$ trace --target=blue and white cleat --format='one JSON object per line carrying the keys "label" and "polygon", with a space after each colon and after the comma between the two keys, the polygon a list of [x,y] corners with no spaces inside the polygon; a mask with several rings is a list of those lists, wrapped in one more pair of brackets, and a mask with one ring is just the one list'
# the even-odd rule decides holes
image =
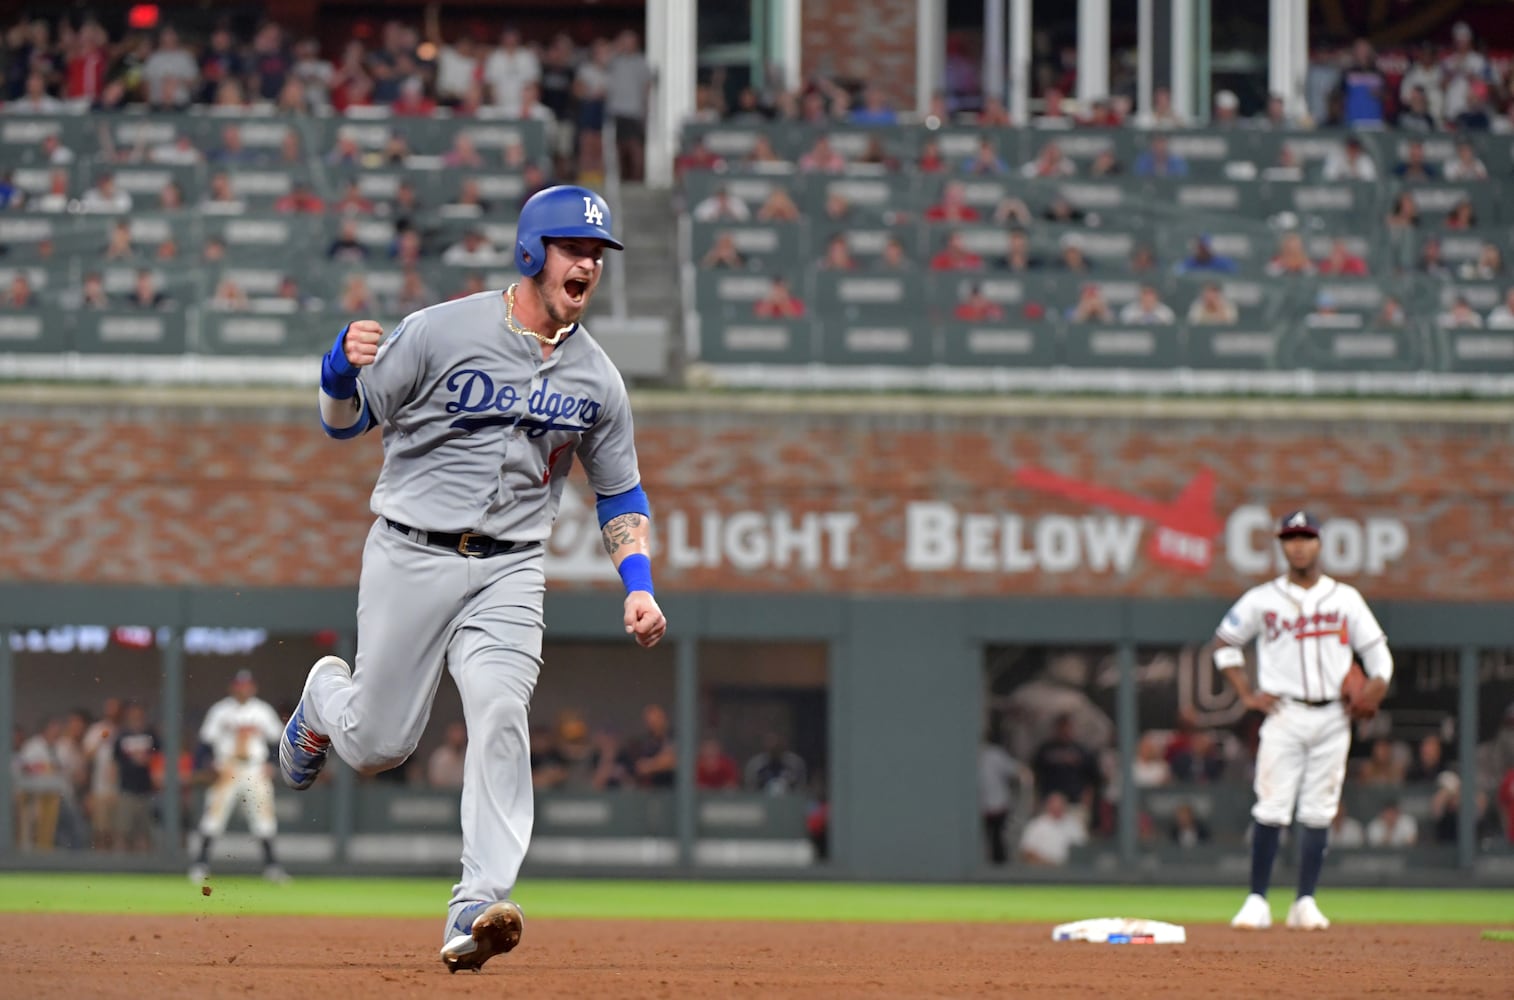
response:
{"label": "blue and white cleat", "polygon": [[350,679],[351,671],[346,662],[335,656],[325,656],[316,662],[307,676],[301,698],[285,727],[279,746],[280,771],[285,785],[296,790],[303,790],[311,786],[326,763],[330,746],[330,737],[315,732],[306,722],[304,700],[315,677],[324,670],[337,670]]}
{"label": "blue and white cleat", "polygon": [[522,911],[513,901],[504,900],[492,902],[480,902],[464,908],[448,930],[449,938],[441,950],[441,957],[449,972],[454,973],[460,970],[480,971],[483,964],[496,955],[507,953],[517,946],[522,936],[524,920]]}

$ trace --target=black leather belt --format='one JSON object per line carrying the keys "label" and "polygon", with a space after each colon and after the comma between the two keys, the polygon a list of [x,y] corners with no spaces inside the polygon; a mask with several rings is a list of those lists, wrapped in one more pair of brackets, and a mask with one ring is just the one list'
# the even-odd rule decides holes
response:
{"label": "black leather belt", "polygon": [[466,557],[484,558],[528,549],[540,545],[540,541],[520,542],[496,539],[474,532],[453,533],[425,531],[385,518],[389,527],[427,545],[455,552]]}
{"label": "black leather belt", "polygon": [[1321,708],[1336,704],[1339,699],[1314,700],[1310,700],[1291,698],[1289,700],[1297,704],[1313,708]]}

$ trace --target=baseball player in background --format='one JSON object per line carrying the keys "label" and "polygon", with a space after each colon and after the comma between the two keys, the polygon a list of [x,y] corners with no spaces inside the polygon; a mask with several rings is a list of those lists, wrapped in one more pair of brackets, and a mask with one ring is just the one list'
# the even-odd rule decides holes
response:
{"label": "baseball player in background", "polygon": [[461,795],[462,874],[452,893],[441,956],[449,970],[474,969],[519,943],[524,917],[510,896],[534,826],[527,709],[542,665],[544,550],[575,453],[595,493],[604,546],[624,582],[623,627],[643,648],[655,645],[666,631],[665,619],[652,594],[648,499],[641,487],[627,392],[616,367],[579,322],[600,280],[605,249],[620,250],[604,198],[583,187],[559,186],[532,195],[519,214],[515,259],[523,281],[412,313],[384,340],[380,324],[362,319],[346,326],[323,361],[319,402],[323,428],[340,440],[380,427],[385,457],[370,501],[375,519],[366,541],[360,574],[356,668],[329,656],[315,663],[279,746],[285,783],[299,790],[314,782],[331,750],[364,775],[395,767],[413,752],[426,724],[444,663],[461,693],[468,735]]}
{"label": "baseball player in background", "polygon": [[[1277,532],[1287,564],[1286,574],[1246,592],[1219,624],[1214,658],[1246,707],[1265,713],[1256,764],[1250,893],[1231,924],[1238,929],[1266,929],[1272,924],[1266,897],[1282,830],[1298,815],[1301,856],[1297,896],[1285,919],[1289,928],[1321,930],[1330,926],[1314,899],[1332,823],[1339,808],[1351,739],[1350,720],[1374,715],[1388,689],[1394,667],[1383,630],[1357,590],[1320,573],[1319,521],[1302,509],[1283,517]],[[1368,681],[1349,697],[1342,688],[1353,665],[1353,653],[1362,661]],[[1256,639],[1257,689],[1249,686],[1242,647]]]}
{"label": "baseball player in background", "polygon": [[212,750],[215,778],[206,793],[199,831],[202,839],[196,861],[189,870],[189,878],[198,884],[208,878],[210,854],[214,840],[224,834],[233,809],[240,803],[250,832],[261,842],[264,855],[264,878],[276,882],[288,882],[287,875],[277,861],[273,842],[277,832],[269,748],[282,736],[284,724],[272,706],[256,697],[257,687],[251,671],[239,670],[232,680],[229,696],[215,703],[205,715],[198,739]]}

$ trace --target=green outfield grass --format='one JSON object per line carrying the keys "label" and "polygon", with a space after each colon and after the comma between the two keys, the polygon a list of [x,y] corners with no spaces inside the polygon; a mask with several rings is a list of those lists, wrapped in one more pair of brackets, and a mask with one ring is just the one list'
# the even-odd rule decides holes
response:
{"label": "green outfield grass", "polygon": [[[1226,922],[1243,896],[1242,888],[1167,888],[1068,886],[894,885],[840,883],[535,880],[522,883],[516,896],[531,917],[726,920],[882,921],[1052,923],[1097,916],[1139,916],[1185,923]],[[0,874],[0,912],[26,912],[439,917],[451,889],[446,879],[308,878],[280,887],[249,877],[216,878],[210,897],[179,876],[73,874]],[[1319,898],[1330,918],[1345,923],[1436,923],[1514,925],[1514,894],[1509,891],[1326,889]],[[1273,895],[1274,915],[1280,920],[1290,900],[1287,891]]]}

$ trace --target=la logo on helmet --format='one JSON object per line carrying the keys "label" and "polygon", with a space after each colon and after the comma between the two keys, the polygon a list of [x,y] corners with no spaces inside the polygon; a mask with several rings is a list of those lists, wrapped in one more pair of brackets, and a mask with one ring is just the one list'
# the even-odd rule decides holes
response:
{"label": "la logo on helmet", "polygon": [[584,196],[584,218],[587,223],[598,226],[603,225],[603,213],[590,196]]}

